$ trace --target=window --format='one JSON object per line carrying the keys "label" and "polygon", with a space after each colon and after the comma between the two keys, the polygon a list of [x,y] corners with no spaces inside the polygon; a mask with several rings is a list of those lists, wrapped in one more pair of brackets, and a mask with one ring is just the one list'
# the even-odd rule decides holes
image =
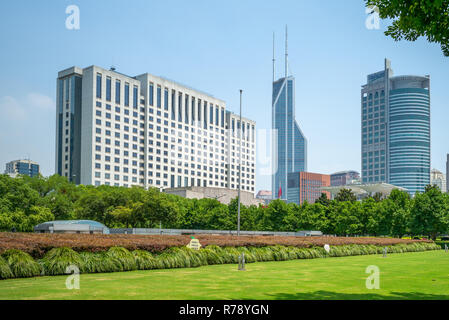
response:
{"label": "window", "polygon": [[185,117],[184,121],[185,119],[185,124],[189,124],[189,112],[188,108],[189,102],[189,95],[186,94],[185,97]]}
{"label": "window", "polygon": [[191,124],[194,125],[195,117],[195,99],[196,98],[192,97],[191,108]]}
{"label": "window", "polygon": [[96,97],[100,99],[101,99],[102,83],[102,75],[99,73],[97,73],[96,86]]}
{"label": "window", "polygon": [[210,120],[210,124],[213,124],[213,120],[214,110],[213,110],[214,108],[212,104],[210,104],[210,106],[209,110],[210,110],[209,114]]}
{"label": "window", "polygon": [[107,77],[106,82],[106,99],[107,101],[111,101],[111,78],[109,77]]}
{"label": "window", "polygon": [[216,112],[215,125],[218,126],[219,124],[219,110],[218,106],[216,106],[216,110],[215,114]]}
{"label": "window", "polygon": [[120,91],[121,85],[120,80],[116,80],[115,93],[115,102],[118,104],[120,104]]}
{"label": "window", "polygon": [[175,112],[176,114],[175,107],[175,94],[176,94],[175,90],[172,90],[171,99],[171,119],[174,120],[176,119]]}
{"label": "window", "polygon": [[138,102],[138,88],[139,87],[135,86],[133,88],[133,107],[136,108],[137,108]]}
{"label": "window", "polygon": [[125,106],[129,106],[129,84],[127,83],[125,83]]}
{"label": "window", "polygon": [[178,121],[181,122],[182,122],[182,93],[179,93],[178,98]]}
{"label": "window", "polygon": [[207,103],[208,102],[204,101],[203,109],[204,113],[203,111],[203,117],[204,129],[207,129]]}
{"label": "window", "polygon": [[160,108],[161,108],[161,88],[159,85],[157,88],[157,107]]}
{"label": "window", "polygon": [[153,83],[150,83],[149,88],[149,102],[150,106],[153,106],[154,104],[154,87]]}
{"label": "window", "polygon": [[164,110],[168,110],[169,99],[169,95],[168,88],[165,88],[164,91]]}

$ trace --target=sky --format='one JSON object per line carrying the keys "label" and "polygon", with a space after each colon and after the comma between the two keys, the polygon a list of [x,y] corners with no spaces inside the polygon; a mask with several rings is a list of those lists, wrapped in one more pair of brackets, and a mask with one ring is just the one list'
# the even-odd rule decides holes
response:
{"label": "sky", "polygon": [[[133,76],[147,72],[169,78],[206,92],[226,101],[227,109],[237,113],[239,109],[239,89],[243,90],[243,116],[256,121],[259,133],[271,128],[272,60],[273,31],[276,36],[277,77],[281,77],[284,69],[284,28],[288,24],[289,42],[289,70],[296,78],[296,118],[308,141],[308,171],[327,174],[344,170],[360,170],[360,111],[360,90],[368,74],[383,70],[384,58],[390,58],[395,75],[431,75],[432,166],[444,172],[446,155],[449,151],[449,101],[449,58],[444,57],[439,46],[420,39],[415,42],[396,42],[383,34],[390,22],[381,20],[379,29],[367,29],[366,24],[367,17],[363,0],[332,1],[328,0],[305,1],[301,0],[226,0],[155,1],[151,0],[49,0],[33,1],[16,0],[0,2],[0,171],[4,170],[6,162],[21,158],[29,158],[40,163],[42,174],[46,176],[54,173],[55,162],[56,80],[58,71],[74,66],[84,67],[95,65],[107,68],[113,65],[119,72]],[[270,189],[271,179],[264,169],[263,152],[259,152],[255,190]],[[76,4],[80,11],[80,30],[66,29],[66,7]]]}

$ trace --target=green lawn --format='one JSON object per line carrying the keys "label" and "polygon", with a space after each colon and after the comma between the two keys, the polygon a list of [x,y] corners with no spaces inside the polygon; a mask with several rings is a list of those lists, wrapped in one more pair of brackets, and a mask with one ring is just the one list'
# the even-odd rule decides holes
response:
{"label": "green lawn", "polygon": [[[449,299],[449,254],[442,250],[416,253],[392,254],[385,258],[380,255],[362,256],[247,264],[247,272],[237,271],[237,265],[223,265],[209,266],[193,269],[183,269],[140,271],[120,273],[81,275],[80,290],[68,290],[65,286],[66,276],[45,277],[5,280],[0,281],[0,299],[208,299],[375,299]],[[380,269],[380,290],[368,290],[364,284],[368,275],[364,272],[368,265],[377,265]]]}

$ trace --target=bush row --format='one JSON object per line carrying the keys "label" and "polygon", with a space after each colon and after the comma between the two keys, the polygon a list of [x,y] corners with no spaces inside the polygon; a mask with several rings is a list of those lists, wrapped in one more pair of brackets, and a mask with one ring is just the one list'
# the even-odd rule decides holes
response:
{"label": "bush row", "polygon": [[[42,258],[50,250],[54,248],[67,247],[79,252],[93,252],[106,251],[112,247],[122,247],[131,251],[140,250],[149,251],[153,253],[161,253],[172,247],[180,247],[190,242],[190,236],[184,235],[177,235],[173,236],[120,234],[107,235],[101,234],[50,234],[28,233],[14,233],[0,232],[0,254],[10,249],[17,249],[29,253],[35,258]],[[327,244],[332,246],[349,245],[367,245],[386,246],[419,242],[431,242],[433,241],[391,238],[369,237],[299,237],[290,236],[286,237],[272,236],[247,236],[215,235],[195,235],[203,246],[215,245],[222,247],[262,247],[279,245],[309,248],[316,246],[321,247]]]}
{"label": "bush row", "polygon": [[[15,249],[11,249],[3,253],[0,257],[0,279],[31,277],[42,275],[65,275],[67,267],[74,265],[78,267],[81,273],[96,273],[119,272],[137,270],[144,270],[199,267],[207,265],[228,264],[238,263],[239,256],[244,252],[246,263],[270,261],[283,261],[287,260],[377,254],[383,253],[384,247],[373,245],[352,245],[332,246],[329,253],[321,247],[302,248],[291,246],[241,247],[222,247],[211,245],[197,251],[184,247],[172,247],[159,254],[153,254],[147,251],[141,250],[130,251],[121,247],[112,247],[107,251],[94,253],[90,252],[79,253],[70,248],[53,248],[41,259],[36,261],[27,253]],[[419,242],[408,244],[400,244],[387,247],[389,253],[395,253],[414,252],[432,250],[441,250],[440,246],[434,243]]]}

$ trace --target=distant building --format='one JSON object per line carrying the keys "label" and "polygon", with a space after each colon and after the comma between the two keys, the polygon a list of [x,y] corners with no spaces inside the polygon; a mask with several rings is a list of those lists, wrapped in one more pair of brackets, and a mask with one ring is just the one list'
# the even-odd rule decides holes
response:
{"label": "distant building", "polygon": [[272,196],[272,192],[267,190],[262,190],[257,193],[256,198],[257,199],[263,200],[266,203],[264,204],[269,204],[269,202],[273,199]]}
{"label": "distant building", "polygon": [[[255,193],[255,147],[256,123],[246,118],[242,118],[226,109],[225,101],[171,80],[146,73],[136,76],[127,76],[112,69],[108,70],[97,66],[91,66],[86,68],[71,67],[58,73],[56,101],[56,133],[55,172],[78,184],[93,185],[156,187],[160,189],[197,186],[206,187],[237,189],[240,183],[242,190]],[[239,180],[240,157],[241,161],[241,184]]]}
{"label": "distant building", "polygon": [[29,160],[17,160],[6,163],[6,167],[5,174],[7,174],[11,176],[11,177],[15,177],[18,175],[27,175],[31,177],[38,176],[40,172],[40,168],[39,164],[33,161]]}
{"label": "distant building", "polygon": [[295,172],[288,175],[288,184],[287,203],[295,203],[300,205],[306,201],[309,203],[314,203],[324,192],[330,199],[330,193],[326,191],[323,191],[323,187],[330,187],[330,175],[319,174],[315,173],[303,172]]}
{"label": "distant building", "polygon": [[431,147],[430,138],[430,76],[394,76],[390,61],[385,59],[384,70],[368,75],[366,84],[362,86],[361,95],[361,136],[362,148],[361,153],[362,179],[363,183],[380,183],[384,182],[405,188],[413,195],[417,192],[423,192],[425,188],[430,182]]}
{"label": "distant building", "polygon": [[95,234],[109,234],[109,229],[104,225],[98,222],[89,220],[61,220],[59,221],[51,221],[40,224],[34,227],[34,232],[39,233],[62,233]]}
{"label": "distant building", "polygon": [[449,182],[448,184],[449,180],[449,154],[447,154],[446,170],[446,191],[449,192]]}
{"label": "distant building", "polygon": [[[288,179],[288,175],[293,172],[307,171],[307,140],[295,118],[295,78],[288,74],[288,65],[287,52],[286,50],[285,72],[285,76],[275,81],[275,75],[273,72],[272,101],[272,131],[277,133],[276,137],[276,141],[273,146],[276,149],[272,151],[273,159],[273,165],[276,169],[272,177],[272,190],[273,198],[277,198],[286,199]],[[279,190],[282,190],[282,194],[280,194]]]}
{"label": "distant building", "polygon": [[355,184],[360,182],[360,173],[356,171],[341,171],[343,172],[338,172],[330,175],[331,182],[331,186],[343,186],[349,184]]}
{"label": "distant building", "polygon": [[[177,195],[185,198],[192,199],[202,199],[204,198],[215,199],[224,204],[229,204],[233,198],[234,199],[238,197],[238,190],[223,188],[199,187],[183,187],[179,188],[171,188],[162,190],[166,193]],[[246,206],[264,204],[263,200],[254,198],[254,194],[251,192],[241,190],[241,203]]]}
{"label": "distant building", "polygon": [[430,175],[430,183],[431,185],[435,185],[439,187],[441,191],[446,192],[447,189],[446,182],[447,181],[444,174],[440,171],[436,169],[432,169]]}
{"label": "distant building", "polygon": [[342,189],[349,189],[354,193],[358,200],[361,200],[366,197],[373,196],[377,193],[381,193],[383,196],[387,196],[395,189],[408,192],[408,190],[404,188],[389,184],[385,183],[377,183],[373,184],[360,184],[340,186],[323,187],[322,189],[329,192],[331,195],[330,199],[334,199]]}

